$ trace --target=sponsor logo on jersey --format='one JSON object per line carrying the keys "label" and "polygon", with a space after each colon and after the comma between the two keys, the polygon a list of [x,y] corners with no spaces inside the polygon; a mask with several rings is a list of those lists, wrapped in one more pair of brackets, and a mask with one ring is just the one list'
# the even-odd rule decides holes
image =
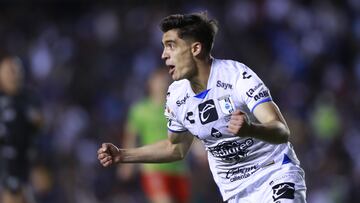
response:
{"label": "sponsor logo on jersey", "polygon": [[268,90],[265,90],[258,93],[258,94],[254,96],[255,101],[257,101],[262,98],[269,97],[269,93]]}
{"label": "sponsor logo on jersey", "polygon": [[248,79],[252,77],[253,76],[249,74],[245,71],[242,73],[243,79]]}
{"label": "sponsor logo on jersey", "polygon": [[249,89],[246,93],[247,96],[251,98],[253,97],[253,94],[258,88],[263,86],[263,83],[260,83],[258,84],[254,87]]}
{"label": "sponsor logo on jersey", "polygon": [[185,104],[188,98],[190,97],[188,93],[186,93],[186,95],[183,99],[179,100],[176,101],[177,106],[179,107],[184,104]]}
{"label": "sponsor logo on jersey", "polygon": [[192,124],[196,123],[195,122],[195,118],[194,120],[193,116],[194,115],[193,112],[187,112],[186,115],[185,119],[191,123]]}
{"label": "sponsor logo on jersey", "polygon": [[274,201],[276,201],[280,199],[294,199],[295,185],[294,183],[286,182],[275,185],[275,186],[272,187],[273,191],[273,193],[272,197]]}
{"label": "sponsor logo on jersey", "polygon": [[259,166],[257,165],[252,165],[254,166],[240,168],[230,169],[226,174],[226,178],[231,180],[229,181],[232,182],[243,179],[249,177],[259,169]]}
{"label": "sponsor logo on jersey", "polygon": [[218,113],[217,113],[215,105],[213,100],[209,100],[205,102],[198,105],[199,111],[199,116],[200,120],[203,125],[209,123],[218,119]]}
{"label": "sponsor logo on jersey", "polygon": [[211,136],[217,138],[223,137],[222,136],[222,135],[220,131],[214,128],[212,128],[211,131]]}
{"label": "sponsor logo on jersey", "polygon": [[227,89],[233,89],[232,84],[221,82],[223,81],[218,80],[216,84],[217,87],[220,87],[226,90]]}
{"label": "sponsor logo on jersey", "polygon": [[230,95],[228,95],[218,98],[219,104],[220,107],[222,112],[226,115],[228,115],[235,111],[235,106],[233,101]]}
{"label": "sponsor logo on jersey", "polygon": [[252,138],[248,138],[243,142],[233,141],[229,141],[223,142],[214,147],[209,147],[209,151],[213,156],[217,158],[221,158],[223,161],[234,162],[238,162],[246,158],[249,150],[246,150],[254,144],[254,142]]}

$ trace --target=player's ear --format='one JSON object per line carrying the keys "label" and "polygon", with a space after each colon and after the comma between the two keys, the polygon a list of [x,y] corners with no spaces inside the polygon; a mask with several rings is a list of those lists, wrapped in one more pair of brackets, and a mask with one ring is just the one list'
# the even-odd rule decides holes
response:
{"label": "player's ear", "polygon": [[201,53],[202,49],[202,44],[199,42],[195,42],[191,44],[191,49],[193,56],[197,56]]}

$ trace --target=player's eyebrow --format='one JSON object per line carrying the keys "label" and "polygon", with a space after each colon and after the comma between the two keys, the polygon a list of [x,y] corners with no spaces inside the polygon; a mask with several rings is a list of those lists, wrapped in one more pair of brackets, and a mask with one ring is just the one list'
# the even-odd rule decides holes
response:
{"label": "player's eyebrow", "polygon": [[163,42],[161,42],[162,46],[164,46],[166,44],[171,43],[175,43],[175,40],[166,40]]}

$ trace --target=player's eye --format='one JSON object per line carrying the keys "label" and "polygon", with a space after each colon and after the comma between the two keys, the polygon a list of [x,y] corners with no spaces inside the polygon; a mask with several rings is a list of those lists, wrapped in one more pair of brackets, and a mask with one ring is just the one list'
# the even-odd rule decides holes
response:
{"label": "player's eye", "polygon": [[175,46],[174,43],[168,43],[167,46],[167,48],[172,49],[174,49]]}

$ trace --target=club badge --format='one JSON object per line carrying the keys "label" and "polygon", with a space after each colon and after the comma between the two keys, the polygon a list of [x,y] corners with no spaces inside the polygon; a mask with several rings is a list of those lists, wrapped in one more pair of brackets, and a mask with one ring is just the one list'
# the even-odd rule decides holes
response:
{"label": "club badge", "polygon": [[219,104],[221,108],[221,110],[224,114],[229,115],[233,112],[235,111],[235,106],[233,101],[230,95],[228,95],[218,98]]}

